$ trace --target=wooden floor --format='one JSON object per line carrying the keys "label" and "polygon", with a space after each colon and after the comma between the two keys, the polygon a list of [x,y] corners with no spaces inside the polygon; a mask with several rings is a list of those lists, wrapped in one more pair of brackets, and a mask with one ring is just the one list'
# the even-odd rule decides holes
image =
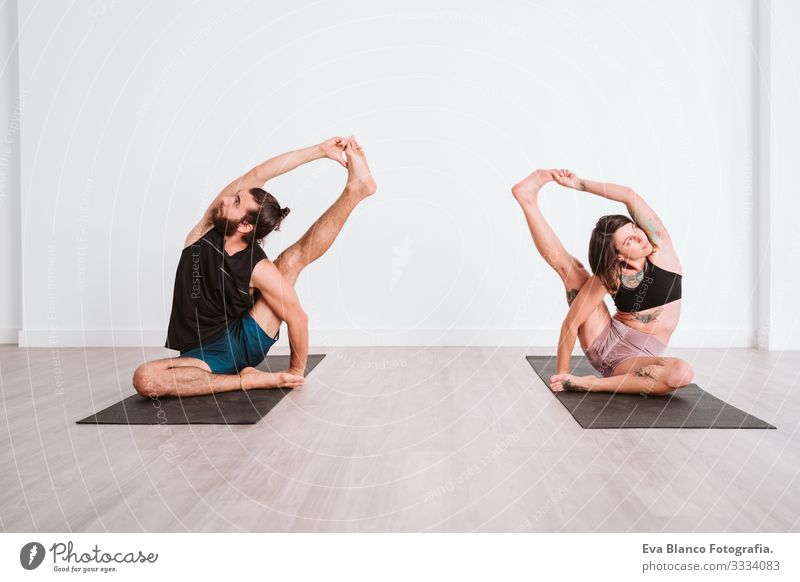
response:
{"label": "wooden floor", "polygon": [[800,380],[800,352],[768,353],[751,350],[670,350],[670,354],[688,359],[695,366],[697,383],[713,394],[777,426],[779,430],[585,430],[579,427],[523,358],[546,352],[522,348],[316,348],[313,352],[329,354],[300,388],[285,398],[259,424],[247,426],[78,426],[75,421],[132,393],[129,377],[143,358],[163,357],[165,349],[22,349],[4,345],[0,349],[2,396],[0,444],[0,530],[8,532],[31,531],[334,531],[755,532],[800,532]]}

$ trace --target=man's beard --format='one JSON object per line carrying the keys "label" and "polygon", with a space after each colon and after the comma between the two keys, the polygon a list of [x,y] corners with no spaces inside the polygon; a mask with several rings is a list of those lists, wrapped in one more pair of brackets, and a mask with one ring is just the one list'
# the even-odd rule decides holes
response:
{"label": "man's beard", "polygon": [[235,232],[241,221],[235,222],[221,216],[219,209],[216,209],[212,217],[212,222],[214,229],[222,235],[226,237]]}

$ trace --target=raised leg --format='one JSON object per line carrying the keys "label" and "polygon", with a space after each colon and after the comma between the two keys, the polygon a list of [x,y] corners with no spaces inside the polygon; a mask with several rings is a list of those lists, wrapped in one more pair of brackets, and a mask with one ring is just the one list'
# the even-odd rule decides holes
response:
{"label": "raised leg", "polygon": [[[138,367],[133,376],[133,384],[138,393],[148,397],[171,396],[191,396],[243,389],[286,387],[296,387],[303,384],[303,377],[287,373],[269,373],[246,367],[240,375],[213,374],[206,362],[193,358],[168,358],[149,362]],[[376,184],[369,170],[363,150],[355,139],[351,138],[345,150],[347,156],[348,180],[343,192],[330,208],[324,213],[299,240],[288,248],[275,260],[275,264],[290,283],[295,284],[300,271],[328,250],[356,205],[376,190]],[[258,299],[251,313],[262,328],[273,338],[277,335],[281,322],[263,299]]]}
{"label": "raised leg", "polygon": [[[332,245],[354,208],[363,200],[376,191],[376,183],[370,172],[364,152],[355,139],[351,137],[345,150],[347,157],[348,178],[344,189],[338,198],[314,223],[299,240],[283,251],[274,261],[275,266],[279,269],[285,280],[294,286],[301,271],[312,262],[322,256]],[[254,318],[266,333],[274,338],[279,331],[282,320],[274,313],[263,299],[258,298],[251,312]]]}
{"label": "raised leg", "polygon": [[[538,170],[512,188],[512,193],[522,209],[529,227],[535,246],[543,258],[558,274],[565,288],[568,305],[574,300],[583,285],[591,275],[579,260],[566,251],[563,245],[547,222],[538,206],[538,197],[541,186],[551,180],[549,170]],[[585,350],[598,337],[610,320],[610,314],[605,304],[601,303],[598,308],[578,329],[578,337],[581,345]]]}
{"label": "raised leg", "polygon": [[655,395],[664,395],[689,384],[695,375],[690,364],[684,360],[668,357],[635,356],[624,360],[614,369],[614,375],[606,378],[591,376],[580,377],[567,374],[553,376],[553,391],[569,390],[598,391]]}
{"label": "raised leg", "polygon": [[376,183],[370,172],[364,152],[355,139],[351,138],[345,150],[347,158],[348,178],[345,188],[339,197],[306,232],[300,239],[282,252],[274,262],[286,279],[294,286],[300,271],[323,255],[331,246],[355,207],[363,200],[376,191]]}
{"label": "raised leg", "polygon": [[243,370],[241,376],[237,374],[227,375],[212,373],[210,367],[200,359],[183,357],[156,360],[143,364],[136,369],[133,376],[133,386],[141,396],[153,398],[165,396],[193,396],[244,389],[287,387],[297,387],[304,384],[301,377],[286,373],[270,373],[250,368]]}

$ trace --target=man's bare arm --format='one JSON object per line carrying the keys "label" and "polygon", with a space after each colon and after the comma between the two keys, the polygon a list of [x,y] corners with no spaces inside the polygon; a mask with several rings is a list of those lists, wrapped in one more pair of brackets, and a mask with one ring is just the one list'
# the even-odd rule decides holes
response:
{"label": "man's bare arm", "polygon": [[288,372],[304,376],[308,353],[308,318],[301,306],[294,288],[289,282],[285,280],[276,266],[268,260],[262,260],[255,267],[252,274],[252,285],[257,288],[275,315],[287,324],[291,354]]}
{"label": "man's bare arm", "polygon": [[248,190],[252,188],[261,188],[270,180],[280,175],[295,169],[301,165],[318,159],[327,158],[337,161],[345,167],[345,163],[342,159],[342,153],[347,143],[347,138],[339,137],[333,137],[319,144],[281,154],[269,159],[253,168],[226,186],[215,198],[208,207],[200,220],[187,236],[184,247],[188,246],[197,240],[211,228],[214,211],[220,204],[223,198],[230,196],[241,190]]}
{"label": "man's bare arm", "polygon": [[254,175],[263,184],[276,177],[292,170],[303,164],[319,159],[328,158],[338,162],[346,169],[346,164],[341,155],[347,142],[347,138],[339,137],[334,137],[320,144],[288,152],[272,158],[253,168]]}

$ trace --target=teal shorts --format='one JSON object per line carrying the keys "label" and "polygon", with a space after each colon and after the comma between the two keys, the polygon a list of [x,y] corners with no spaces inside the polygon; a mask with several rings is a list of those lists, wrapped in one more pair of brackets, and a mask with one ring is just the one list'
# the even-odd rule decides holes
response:
{"label": "teal shorts", "polygon": [[236,374],[247,367],[254,367],[260,364],[265,358],[267,353],[274,343],[279,339],[280,330],[273,339],[263,330],[247,311],[240,319],[234,321],[222,332],[211,340],[196,348],[181,352],[180,357],[190,357],[202,360],[208,364],[214,374]]}

